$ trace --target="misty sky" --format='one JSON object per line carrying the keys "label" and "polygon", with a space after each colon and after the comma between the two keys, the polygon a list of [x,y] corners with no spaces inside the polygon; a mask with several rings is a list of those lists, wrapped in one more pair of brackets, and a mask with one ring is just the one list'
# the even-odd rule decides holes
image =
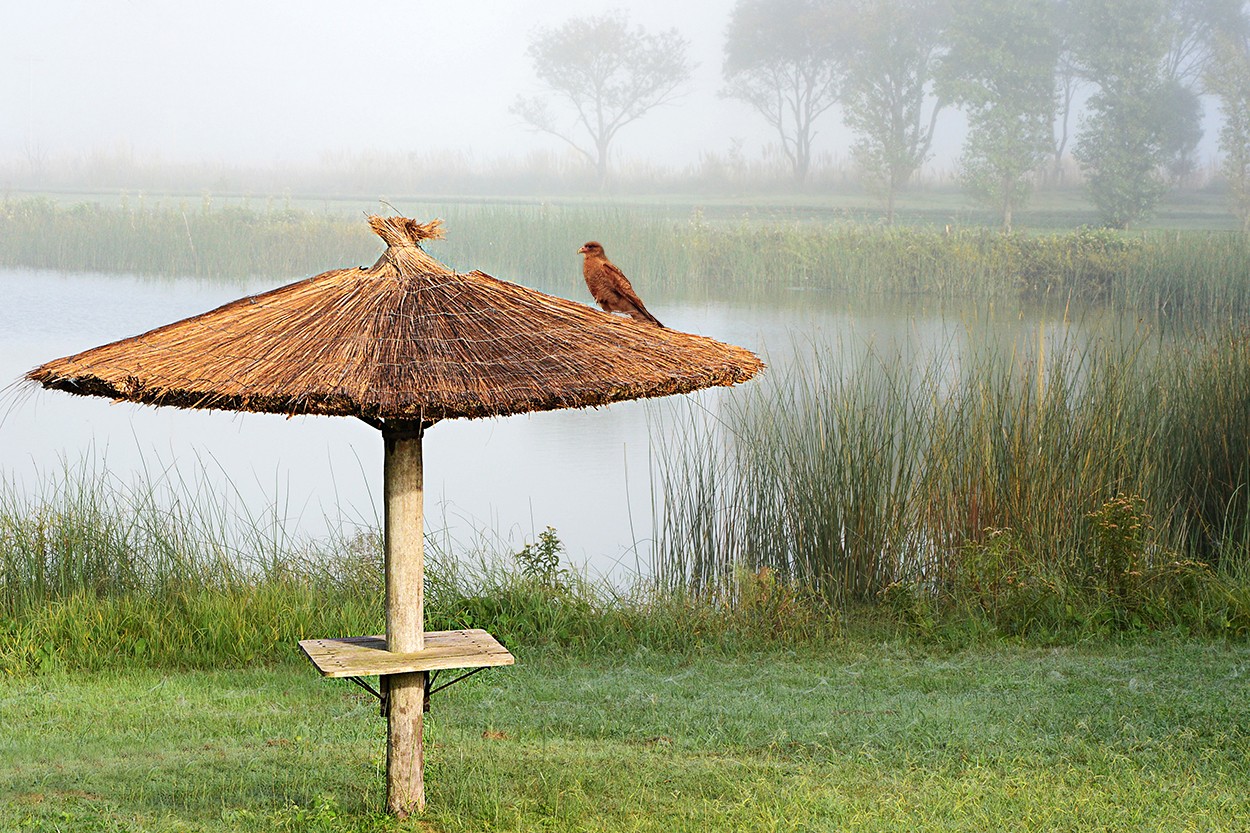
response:
{"label": "misty sky", "polygon": [[[4,2],[0,40],[0,156],[21,157],[29,146],[56,157],[129,148],[167,161],[314,162],[326,155],[376,150],[399,152],[468,149],[480,158],[523,153],[533,148],[559,148],[558,141],[527,131],[507,109],[519,92],[539,92],[525,53],[530,33],[537,27],[626,5],[583,0],[428,2],[313,0],[217,0],[207,3],[144,0]],[[745,140],[754,154],[768,133],[743,105],[718,99],[722,43],[732,0],[630,0],[630,19],[654,29],[676,27],[691,43],[692,57],[701,65],[682,105],[664,108],[620,135],[622,154],[674,162],[696,161],[702,148],[726,152],[731,135]]]}
{"label": "misty sky", "polygon": [[[760,118],[742,103],[718,98],[724,34],[733,0],[632,0],[628,4],[601,0],[465,0],[458,2],[303,0],[216,0],[206,3],[148,0],[4,0],[0,14],[0,159],[20,159],[33,152],[54,159],[122,152],[159,161],[299,165],[375,151],[420,154],[450,150],[466,151],[477,161],[564,146],[554,138],[529,131],[507,110],[518,94],[540,92],[524,51],[535,27],[558,25],[569,18],[627,6],[632,20],[653,29],[676,27],[691,43],[691,57],[700,65],[681,104],[660,109],[621,133],[614,148],[617,158],[647,158],[671,165],[696,162],[704,150],[725,154],[736,137],[748,158],[756,158],[772,137]],[[821,123],[816,150],[845,158],[849,142],[833,112]],[[958,153],[958,115],[944,117],[952,128],[938,145],[938,164]]]}

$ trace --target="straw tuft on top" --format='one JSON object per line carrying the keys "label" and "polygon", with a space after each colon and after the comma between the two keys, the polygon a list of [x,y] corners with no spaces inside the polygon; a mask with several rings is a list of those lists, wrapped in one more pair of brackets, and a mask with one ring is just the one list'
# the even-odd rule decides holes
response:
{"label": "straw tuft on top", "polygon": [[409,218],[370,216],[368,221],[372,229],[387,243],[388,247],[419,246],[420,241],[430,239],[442,239],[445,237],[442,219],[436,219],[424,224]]}
{"label": "straw tuft on top", "polygon": [[287,414],[355,415],[368,420],[438,420],[601,405],[623,400],[667,395],[746,381],[764,367],[754,353],[703,337],[648,326],[480,273],[457,274],[424,252],[419,241],[442,237],[442,222],[420,223],[401,217],[370,217],[370,224],[388,246],[374,266],[329,271],[112,344],[46,363],[28,373],[27,378],[48,388],[156,405]]}

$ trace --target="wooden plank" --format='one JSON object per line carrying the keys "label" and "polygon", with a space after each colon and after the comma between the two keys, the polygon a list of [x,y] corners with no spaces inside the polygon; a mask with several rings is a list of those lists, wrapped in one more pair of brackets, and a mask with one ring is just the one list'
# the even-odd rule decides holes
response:
{"label": "wooden plank", "polygon": [[380,635],[327,639],[302,640],[298,645],[324,676],[334,678],[395,674],[448,669],[507,666],[515,663],[514,657],[493,637],[483,629],[429,632],[424,635],[425,648],[419,652],[395,653],[386,650],[386,638]]}

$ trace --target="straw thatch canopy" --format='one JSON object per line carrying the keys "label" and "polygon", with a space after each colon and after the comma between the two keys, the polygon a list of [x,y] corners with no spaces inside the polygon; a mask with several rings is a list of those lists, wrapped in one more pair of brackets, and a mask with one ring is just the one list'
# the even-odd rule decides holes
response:
{"label": "straw thatch canopy", "polygon": [[405,218],[370,217],[371,226],[388,247],[374,266],[333,270],[139,335],[41,365],[26,376],[48,388],[157,405],[287,414],[355,415],[372,422],[391,419],[429,421],[601,405],[622,400],[668,395],[746,381],[764,366],[752,352],[707,338],[643,324],[479,273],[455,273],[422,251],[420,241],[442,236],[439,221],[423,225]]}

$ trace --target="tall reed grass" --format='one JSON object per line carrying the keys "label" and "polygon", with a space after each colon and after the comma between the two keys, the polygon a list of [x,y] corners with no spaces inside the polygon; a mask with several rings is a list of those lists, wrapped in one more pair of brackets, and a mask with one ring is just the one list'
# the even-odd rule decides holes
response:
{"label": "tall reed grass", "polygon": [[[298,539],[287,531],[282,511],[252,512],[229,498],[230,486],[207,474],[192,483],[153,471],[126,483],[109,474],[104,462],[88,459],[50,475],[37,487],[0,480],[0,675],[64,668],[89,670],[132,665],[151,667],[217,667],[296,658],[299,639],[384,632],[382,538],[375,526],[338,525],[324,540]],[[561,561],[562,546],[554,530],[514,554],[487,530],[461,541],[433,528],[426,540],[426,627],[431,630],[483,627],[514,649],[554,644],[571,650],[632,649],[642,645],[676,651],[720,649],[779,640],[791,643],[829,634],[837,624],[798,604],[787,588],[758,582],[750,601],[728,612],[679,593],[658,595],[645,585],[623,587],[592,580]]]}
{"label": "tall reed grass", "polygon": [[744,574],[767,572],[836,606],[901,602],[912,614],[930,604],[982,615],[1009,632],[1094,626],[1181,626],[1207,630],[1250,629],[1250,331],[1224,328],[1175,341],[1142,331],[1120,338],[1007,347],[984,340],[915,365],[890,352],[863,351],[851,359],[832,345],[802,345],[799,355],[710,419],[700,415],[674,430],[659,456],[664,499],[657,517],[657,577],[662,586],[733,603]]}
{"label": "tall reed grass", "polygon": [[207,196],[198,204],[157,204],[140,197],[112,208],[89,203],[64,207],[45,197],[0,201],[0,261],[7,265],[63,270],[236,279],[253,275],[279,275],[293,277],[362,262],[377,241],[364,223],[349,224],[341,218],[293,209],[271,203],[260,209],[237,206],[215,207]]}
{"label": "tall reed grass", "polygon": [[207,478],[193,484],[156,474],[127,483],[108,474],[102,462],[87,460],[49,476],[33,487],[5,481],[0,488],[0,671],[63,664],[89,668],[129,661],[185,665],[249,661],[273,656],[275,642],[291,648],[304,637],[378,626],[382,600],[376,534],[343,532],[319,546],[288,536],[277,513],[254,515],[220,494]]}
{"label": "tall reed grass", "polygon": [[[576,205],[431,204],[403,206],[410,214],[446,218],[449,238],[433,245],[434,254],[456,269],[476,269],[557,292],[577,292],[581,274],[575,248],[588,239],[600,239],[614,259],[651,291],[679,298],[762,298],[791,290],[947,298],[1042,298],[1114,304],[1124,308],[1240,319],[1250,310],[1250,237],[1228,232],[1153,232],[1128,234],[1086,229],[1036,236],[979,229],[884,228],[851,222],[811,222],[770,215],[709,219],[700,211],[677,218],[651,209]],[[263,207],[168,204],[132,200],[114,208],[94,204],[63,207],[50,200],[33,198],[0,201],[0,265],[208,277],[271,276],[286,279],[376,260],[380,247],[360,218],[267,205]]]}

